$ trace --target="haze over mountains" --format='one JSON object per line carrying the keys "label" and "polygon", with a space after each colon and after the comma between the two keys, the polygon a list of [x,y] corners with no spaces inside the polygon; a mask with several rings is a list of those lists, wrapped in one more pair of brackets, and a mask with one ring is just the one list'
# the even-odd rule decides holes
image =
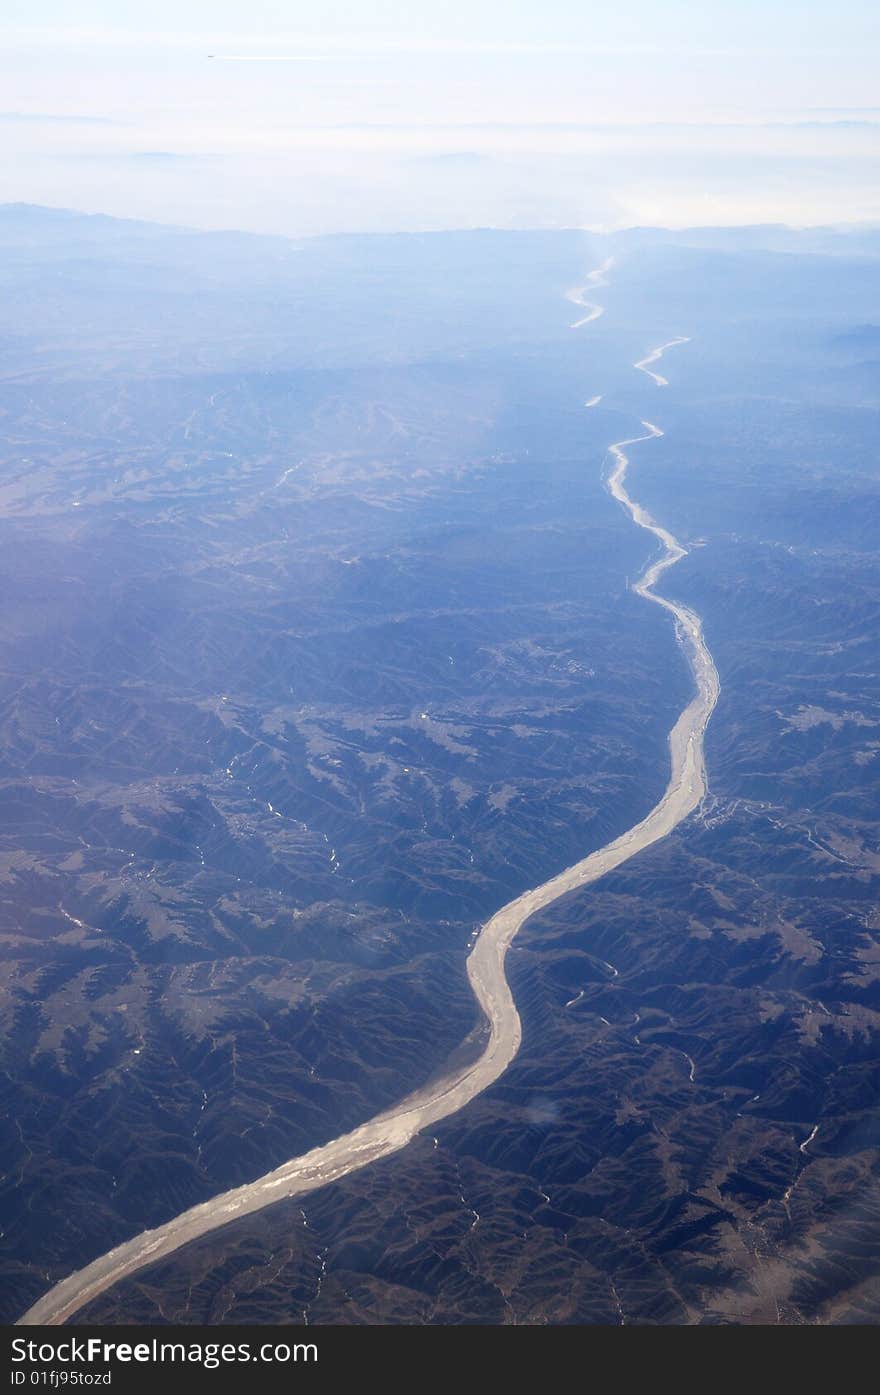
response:
{"label": "haze over mountains", "polygon": [[[665,585],[701,614],[723,687],[707,742],[710,800],[664,844],[529,923],[508,960],[525,1031],[521,1055],[493,1089],[394,1160],[210,1237],[97,1300],[78,1322],[864,1322],[877,1320],[878,751],[880,233],[767,228],[614,234],[478,232],[301,240],[210,234],[10,205],[0,210],[3,615],[0,636],[4,1110],[16,1121],[2,1152],[3,1315],[11,1321],[52,1282],[134,1233],[346,1130],[431,1077],[478,1025],[463,966],[472,932],[500,904],[628,828],[658,799],[668,776],[667,734],[691,689],[671,624],[629,590],[651,547],[603,489],[607,445],[656,420],[666,435],[632,452],[631,492],[691,549]],[[574,334],[567,291],[610,255],[602,318]],[[656,344],[686,334],[662,392],[631,366]]]}
{"label": "haze over mountains", "polygon": [[428,0],[368,0],[313,7],[255,0],[153,0],[148,15],[96,0],[80,0],[75,12],[58,0],[37,0],[26,13],[0,16],[3,98],[0,174],[5,198],[215,229],[232,227],[291,236],[490,227],[505,229],[656,226],[848,223],[880,220],[876,170],[880,147],[877,20],[867,0],[793,6],[788,1],[700,7],[687,0],[588,7],[568,0],[470,0],[438,6]]}

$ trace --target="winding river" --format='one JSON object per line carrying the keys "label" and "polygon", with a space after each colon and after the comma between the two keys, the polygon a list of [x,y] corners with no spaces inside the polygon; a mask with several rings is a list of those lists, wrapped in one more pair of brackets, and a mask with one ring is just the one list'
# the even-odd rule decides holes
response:
{"label": "winding river", "polygon": [[[675,537],[630,497],[625,485],[629,446],[663,435],[658,426],[643,421],[644,433],[609,446],[612,467],[606,485],[637,525],[655,536],[662,549],[633,587],[637,594],[673,615],[679,640],[694,675],[696,693],[669,733],[670,778],[663,796],[646,817],[613,841],[502,907],[482,927],[466,965],[470,985],[488,1026],[487,1042],[478,1060],[439,1079],[350,1132],[285,1163],[265,1175],[193,1207],[160,1226],[137,1235],[56,1284],[19,1319],[20,1325],[63,1324],[100,1293],[198,1238],[276,1202],[321,1188],[375,1161],[402,1150],[416,1134],[463,1108],[505,1072],[521,1045],[521,1022],[504,970],[505,956],[514,938],[528,918],[568,894],[594,882],[666,836],[699,805],[707,789],[702,739],[720,690],[717,674],[696,612],[655,592],[656,582],[687,553]],[[590,275],[583,290],[568,295],[589,312],[575,327],[594,321],[603,310],[584,299],[585,289],[603,284],[610,260]],[[647,368],[669,348],[686,341],[678,338],[650,352],[636,367],[648,373],[659,387],[667,381]]]}
{"label": "winding river", "polygon": [[591,272],[582,286],[574,288],[566,293],[566,298],[572,303],[587,310],[587,314],[570,324],[570,329],[579,329],[599,318],[604,312],[603,306],[586,298],[586,292],[600,286],[608,285],[606,274],[613,264],[613,258],[609,257],[602,265]]}

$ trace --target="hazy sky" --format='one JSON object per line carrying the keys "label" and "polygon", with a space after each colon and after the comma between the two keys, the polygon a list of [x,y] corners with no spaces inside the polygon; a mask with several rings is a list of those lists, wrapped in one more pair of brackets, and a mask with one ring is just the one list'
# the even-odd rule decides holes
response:
{"label": "hazy sky", "polygon": [[154,0],[148,4],[7,0],[2,18],[1,200],[25,200],[191,224],[287,232],[456,226],[617,226],[630,223],[819,222],[880,221],[876,175],[880,130],[878,6],[865,0],[704,0],[586,0],[426,0],[274,4],[259,0]]}

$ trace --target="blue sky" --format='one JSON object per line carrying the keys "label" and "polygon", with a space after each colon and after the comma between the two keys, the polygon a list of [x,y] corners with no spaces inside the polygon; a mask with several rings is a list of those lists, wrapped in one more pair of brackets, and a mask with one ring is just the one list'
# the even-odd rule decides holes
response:
{"label": "blue sky", "polygon": [[880,221],[880,200],[873,187],[880,118],[877,82],[880,30],[874,7],[860,0],[768,0],[569,3],[565,0],[455,0],[444,7],[422,0],[311,4],[232,0],[155,0],[148,6],[7,0],[1,24],[0,196],[187,223],[300,233],[376,227],[618,225],[629,222]]}

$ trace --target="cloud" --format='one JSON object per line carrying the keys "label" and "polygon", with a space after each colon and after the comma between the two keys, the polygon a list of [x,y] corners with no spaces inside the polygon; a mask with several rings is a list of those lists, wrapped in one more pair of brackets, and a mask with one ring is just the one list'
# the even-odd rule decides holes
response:
{"label": "cloud", "polygon": [[444,152],[433,154],[418,155],[413,158],[413,163],[449,166],[466,166],[485,163],[490,161],[492,157],[482,153],[462,151],[464,152]]}
{"label": "cloud", "polygon": [[6,111],[0,113],[0,123],[20,123],[25,124],[38,123],[50,123],[120,126],[129,124],[114,118],[82,114],[39,113],[27,112]]}

